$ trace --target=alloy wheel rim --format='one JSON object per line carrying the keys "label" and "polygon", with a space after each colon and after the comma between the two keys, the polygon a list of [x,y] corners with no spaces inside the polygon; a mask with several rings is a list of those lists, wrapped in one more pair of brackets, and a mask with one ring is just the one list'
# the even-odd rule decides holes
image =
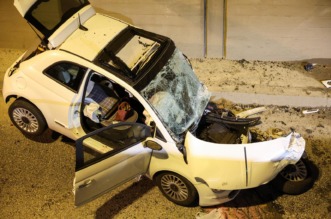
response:
{"label": "alloy wheel rim", "polygon": [[168,196],[177,201],[183,201],[187,199],[188,197],[188,189],[186,185],[179,177],[172,175],[164,175],[161,180],[161,185],[163,190]]}
{"label": "alloy wheel rim", "polygon": [[283,170],[280,174],[287,180],[292,181],[301,181],[307,178],[308,173],[305,165],[303,161],[301,160],[299,160],[296,164],[292,165],[290,165]]}
{"label": "alloy wheel rim", "polygon": [[32,133],[37,131],[39,127],[39,124],[37,119],[34,114],[29,111],[29,110],[22,108],[15,108],[13,112],[13,118],[16,124],[23,130],[27,132]]}

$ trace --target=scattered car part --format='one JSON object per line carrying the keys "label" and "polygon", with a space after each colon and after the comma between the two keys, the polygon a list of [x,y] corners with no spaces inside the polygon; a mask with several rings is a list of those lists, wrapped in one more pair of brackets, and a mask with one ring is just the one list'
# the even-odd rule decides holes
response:
{"label": "scattered car part", "polygon": [[241,118],[245,118],[258,113],[266,111],[266,108],[264,107],[259,107],[255,108],[248,110],[235,114],[237,118],[238,117]]}
{"label": "scattered car part", "polygon": [[312,109],[310,110],[303,110],[302,113],[305,114],[310,114],[319,112],[319,109]]}
{"label": "scattered car part", "polygon": [[322,81],[321,81],[326,88],[331,88],[331,80],[324,80]]}
{"label": "scattered car part", "polygon": [[238,117],[232,112],[230,110],[217,108],[213,107],[208,107],[207,105],[207,111],[205,114],[205,119],[207,123],[221,123],[228,127],[229,128],[240,130],[247,128],[246,129],[250,126],[254,126],[255,125],[260,121],[260,117],[250,118],[244,118]]}
{"label": "scattered car part", "polygon": [[263,131],[256,127],[253,127],[249,129],[250,133],[252,137],[252,141],[255,142],[260,142],[267,141],[273,139],[275,139],[286,136],[287,134],[285,131],[277,128],[270,128],[265,131]]}
{"label": "scattered car part", "polygon": [[238,126],[253,126],[257,124],[260,120],[260,117],[250,118],[240,118],[228,116],[221,116],[217,114],[213,113],[209,113],[206,117],[206,120],[211,123],[214,122],[219,122],[224,124],[230,127],[234,128]]}

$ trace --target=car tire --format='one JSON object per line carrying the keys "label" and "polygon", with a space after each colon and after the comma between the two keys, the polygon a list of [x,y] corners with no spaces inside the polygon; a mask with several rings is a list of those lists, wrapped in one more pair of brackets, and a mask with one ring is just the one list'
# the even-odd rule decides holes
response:
{"label": "car tire", "polygon": [[11,104],[8,110],[8,113],[11,120],[14,125],[24,134],[30,136],[39,136],[43,134],[47,127],[47,123],[40,110],[32,104],[24,100],[22,100],[18,99]]}
{"label": "car tire", "polygon": [[171,172],[164,172],[156,176],[155,181],[156,184],[166,198],[176,204],[183,206],[193,206],[197,204],[198,198],[198,193],[196,189],[192,183],[182,176],[178,174]]}
{"label": "car tire", "polygon": [[318,175],[318,170],[309,160],[305,159],[300,159],[297,163],[293,165],[289,165],[283,169],[271,183],[278,190],[286,194],[293,195],[299,195],[309,190],[313,185]]}

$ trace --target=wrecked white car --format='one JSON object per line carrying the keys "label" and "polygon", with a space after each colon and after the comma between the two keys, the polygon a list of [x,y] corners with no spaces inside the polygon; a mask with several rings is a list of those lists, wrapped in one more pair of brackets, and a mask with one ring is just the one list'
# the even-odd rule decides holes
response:
{"label": "wrecked white car", "polygon": [[179,205],[188,206],[198,203],[202,206],[214,205],[233,200],[241,189],[257,187],[272,180],[287,166],[297,163],[305,151],[305,141],[298,133],[292,132],[285,136],[269,141],[253,142],[248,128],[251,120],[240,120],[234,117],[218,115],[219,110],[210,103],[210,94],[204,85],[197,79],[188,60],[169,38],[145,31],[111,17],[97,13],[87,0],[15,0],[14,3],[20,13],[34,28],[42,40],[36,49],[21,56],[7,71],[4,79],[3,94],[5,102],[9,104],[9,115],[14,125],[24,134],[28,136],[44,135],[46,129],[51,129],[76,141],[76,154],[77,158],[74,190],[76,206],[81,205],[138,176],[145,174],[152,179],[168,199]]}

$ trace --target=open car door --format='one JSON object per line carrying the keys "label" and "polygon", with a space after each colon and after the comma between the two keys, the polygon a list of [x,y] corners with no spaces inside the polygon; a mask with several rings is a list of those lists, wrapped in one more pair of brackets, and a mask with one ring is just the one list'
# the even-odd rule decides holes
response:
{"label": "open car door", "polygon": [[[103,194],[142,174],[146,173],[150,162],[152,149],[144,146],[148,144],[147,138],[151,136],[151,127],[138,123],[133,123],[121,122],[92,132],[81,138],[76,141],[76,169],[74,185],[75,201],[75,205],[79,206],[94,199]],[[93,149],[93,144],[98,147],[110,147],[107,153],[101,153]]]}

